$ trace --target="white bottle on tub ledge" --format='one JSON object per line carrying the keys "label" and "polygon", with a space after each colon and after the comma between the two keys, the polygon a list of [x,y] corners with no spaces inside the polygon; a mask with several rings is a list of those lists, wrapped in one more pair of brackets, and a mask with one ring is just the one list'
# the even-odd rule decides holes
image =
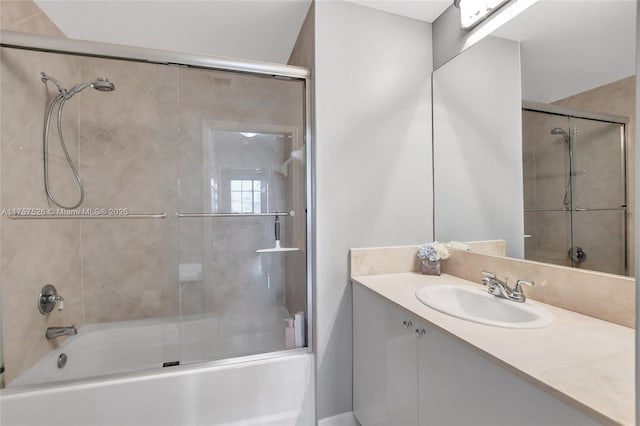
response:
{"label": "white bottle on tub ledge", "polygon": [[296,348],[295,340],[294,319],[285,319],[288,323],[287,327],[285,329],[285,343],[286,349],[292,349]]}
{"label": "white bottle on tub ledge", "polygon": [[305,322],[304,317],[304,311],[297,311],[294,317],[295,341],[295,347],[298,348],[304,347],[305,343],[305,336],[304,329],[305,331],[304,322]]}

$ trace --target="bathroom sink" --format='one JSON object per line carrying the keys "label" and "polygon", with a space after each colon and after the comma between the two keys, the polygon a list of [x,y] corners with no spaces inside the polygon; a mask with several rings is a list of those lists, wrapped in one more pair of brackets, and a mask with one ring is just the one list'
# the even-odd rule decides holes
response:
{"label": "bathroom sink", "polygon": [[436,285],[422,288],[416,292],[416,297],[425,305],[446,314],[463,319],[484,324],[509,328],[541,328],[550,325],[554,320],[553,314],[541,305],[527,301],[523,303],[515,302],[493,296],[482,290],[459,285]]}

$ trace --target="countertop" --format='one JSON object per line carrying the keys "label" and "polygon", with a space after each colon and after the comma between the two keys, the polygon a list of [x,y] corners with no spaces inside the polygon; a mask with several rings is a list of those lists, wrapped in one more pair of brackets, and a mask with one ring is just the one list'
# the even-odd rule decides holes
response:
{"label": "countertop", "polygon": [[456,284],[483,288],[478,284],[449,275],[430,276],[417,273],[408,272],[389,274],[352,277],[352,281],[367,288],[489,356],[513,372],[603,423],[635,424],[634,405],[634,330],[629,328],[535,301],[526,302],[544,306],[554,314],[555,322],[547,327],[539,329],[513,329],[490,326],[456,318],[427,307],[415,297],[415,292],[422,287],[441,284]]}

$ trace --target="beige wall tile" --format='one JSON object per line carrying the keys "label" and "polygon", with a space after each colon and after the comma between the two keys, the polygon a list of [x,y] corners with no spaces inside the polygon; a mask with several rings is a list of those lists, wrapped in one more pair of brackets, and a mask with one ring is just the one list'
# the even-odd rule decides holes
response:
{"label": "beige wall tile", "polygon": [[9,0],[2,0],[0,3],[0,29],[58,37],[64,37],[64,35],[57,27],[41,10],[32,0],[19,0],[15,1]]}

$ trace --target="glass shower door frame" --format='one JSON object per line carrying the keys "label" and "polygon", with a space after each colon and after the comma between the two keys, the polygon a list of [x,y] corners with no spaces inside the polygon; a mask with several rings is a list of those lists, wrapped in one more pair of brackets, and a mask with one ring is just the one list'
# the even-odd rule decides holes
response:
{"label": "glass shower door frame", "polygon": [[[575,239],[575,215],[581,212],[612,211],[624,211],[623,228],[624,275],[628,275],[629,271],[629,237],[628,233],[629,213],[629,198],[627,160],[628,120],[623,117],[619,117],[594,114],[585,114],[574,110],[569,116],[570,130],[570,160],[571,226],[571,261],[573,267],[577,267],[581,263],[576,260],[573,252],[574,248],[577,250]],[[593,208],[583,207],[577,204],[575,199],[577,191],[577,177],[578,171],[576,163],[576,151],[579,150],[580,132],[578,120],[586,120],[603,123],[620,125],[620,179],[623,185],[622,191],[623,197],[619,207],[597,208]]]}
{"label": "glass shower door frame", "polygon": [[[74,55],[82,57],[100,58],[154,64],[165,66],[177,66],[216,71],[225,71],[272,79],[301,81],[303,85],[301,104],[303,126],[299,135],[306,149],[306,164],[304,177],[305,197],[305,210],[298,214],[305,218],[306,241],[305,245],[306,277],[306,324],[307,344],[305,348],[244,357],[243,361],[259,360],[294,353],[314,352],[314,293],[313,289],[315,280],[314,238],[315,232],[315,177],[314,146],[311,127],[311,77],[309,69],[299,66],[267,63],[237,59],[224,58],[190,53],[168,51],[70,39],[63,39],[2,30],[0,38],[0,47],[22,50]],[[0,388],[4,388],[4,380],[2,357],[4,343],[0,329]],[[238,362],[232,358],[218,361],[204,362],[202,366],[224,364]],[[66,381],[70,384],[84,379]]]}
{"label": "glass shower door frame", "polygon": [[[625,212],[623,222],[624,234],[623,239],[624,251],[624,274],[628,275],[630,269],[629,264],[632,258],[629,254],[629,210],[628,163],[628,138],[629,118],[608,114],[579,111],[559,106],[528,101],[523,101],[522,106],[523,111],[531,111],[567,117],[569,121],[569,145],[570,177],[569,181],[570,191],[570,207],[566,210],[570,211],[570,255],[575,247],[575,232],[574,225],[575,219],[574,215],[579,212],[593,211],[594,210],[575,205],[576,181],[576,161],[575,156],[579,132],[576,132],[576,121],[580,119],[621,125],[620,146],[621,178],[624,185],[624,195],[623,202],[620,207],[607,209],[594,209],[598,210],[619,210]],[[575,259],[571,256],[571,266],[577,267]]]}

